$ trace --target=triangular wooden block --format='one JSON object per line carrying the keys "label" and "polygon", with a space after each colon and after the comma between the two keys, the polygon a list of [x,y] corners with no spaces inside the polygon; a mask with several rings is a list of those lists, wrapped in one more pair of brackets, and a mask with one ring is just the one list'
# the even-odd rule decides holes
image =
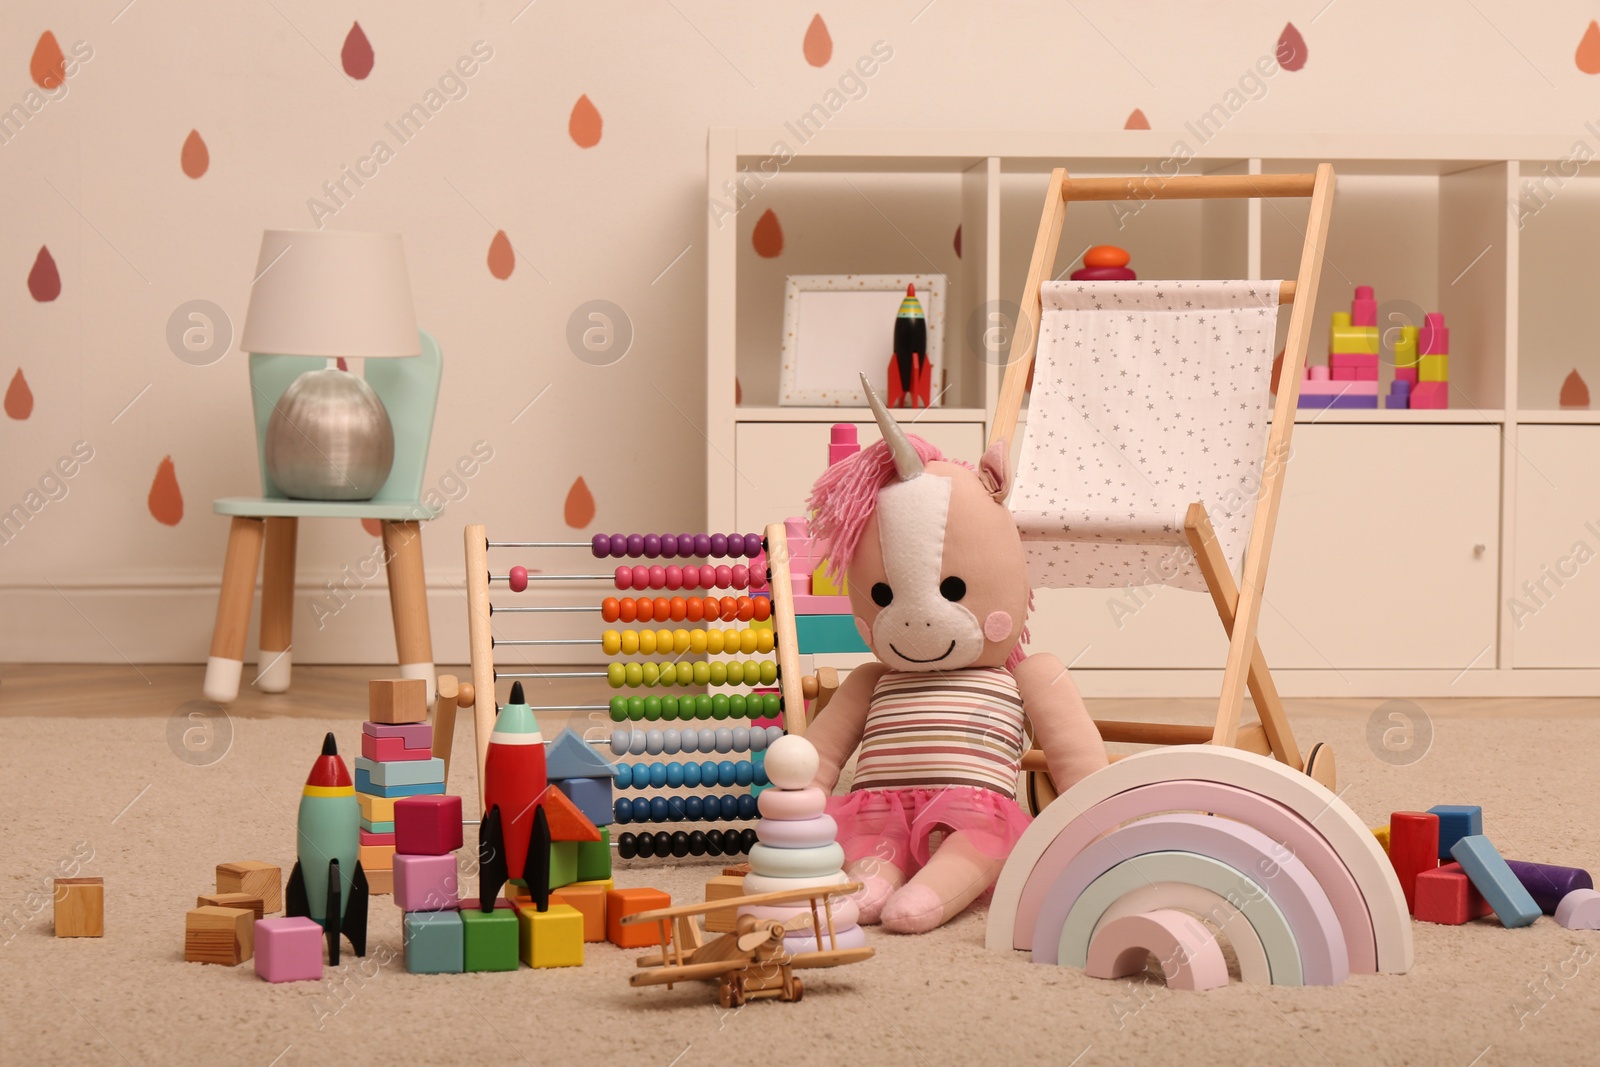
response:
{"label": "triangular wooden block", "polygon": [[605,777],[611,779],[614,775],[613,766],[575,731],[569,728],[564,730],[546,749],[546,775],[549,780],[556,781],[578,778]]}
{"label": "triangular wooden block", "polygon": [[593,822],[586,817],[561,790],[551,787],[546,790],[541,805],[545,811],[551,834],[551,840],[555,842],[597,842],[601,840],[600,832]]}

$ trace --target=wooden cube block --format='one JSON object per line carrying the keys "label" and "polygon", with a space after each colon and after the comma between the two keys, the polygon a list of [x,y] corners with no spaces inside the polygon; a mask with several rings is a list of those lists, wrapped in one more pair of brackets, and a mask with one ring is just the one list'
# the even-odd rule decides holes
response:
{"label": "wooden cube block", "polygon": [[601,840],[597,842],[577,842],[577,881],[583,882],[610,879],[612,871],[612,852],[610,844],[610,826],[598,826]]}
{"label": "wooden cube block", "polygon": [[550,854],[550,875],[548,889],[555,889],[578,881],[578,856],[579,842],[557,841],[551,843]]}
{"label": "wooden cube block", "polygon": [[1439,818],[1434,813],[1416,812],[1396,812],[1391,814],[1389,858],[1402,889],[1409,911],[1415,911],[1415,884],[1417,875],[1423,871],[1437,868],[1439,864],[1438,852]]}
{"label": "wooden cube block", "polygon": [[1505,927],[1514,928],[1529,925],[1541,914],[1541,909],[1488,839],[1482,835],[1471,835],[1458,840],[1452,849],[1452,856],[1487,902]]}
{"label": "wooden cube block", "polygon": [[1472,884],[1458,863],[1453,862],[1438,868],[1420,872],[1415,879],[1415,918],[1420,921],[1449,925],[1459,925],[1490,913],[1491,909],[1485,900]]}
{"label": "wooden cube block", "polygon": [[1387,824],[1373,829],[1372,831],[1386,855],[1388,854],[1390,847],[1390,826]]}
{"label": "wooden cube block", "polygon": [[104,893],[103,879],[99,877],[80,877],[76,878],[58,878],[54,880],[54,932],[56,937],[103,937],[103,915]]}
{"label": "wooden cube block", "polygon": [[1438,853],[1441,863],[1451,860],[1451,850],[1462,837],[1483,834],[1483,813],[1480,805],[1435,805],[1427,810],[1439,818],[1439,844]]}
{"label": "wooden cube block", "polygon": [[319,923],[306,917],[258,919],[254,927],[255,969],[257,976],[268,982],[315,981],[323,977],[323,959],[324,931]]}
{"label": "wooden cube block", "polygon": [[607,939],[619,947],[634,948],[658,945],[662,943],[657,924],[647,922],[623,926],[621,921],[625,916],[670,907],[672,898],[666,892],[652,888],[633,888],[608,890],[606,901]]}
{"label": "wooden cube block", "polygon": [[462,973],[464,969],[464,929],[460,912],[452,911],[407,912],[403,918],[403,944],[406,969],[411,974]]}
{"label": "wooden cube block", "polygon": [[465,972],[514,971],[519,967],[520,925],[513,909],[507,903],[486,913],[480,909],[463,907],[460,913],[463,930],[463,964]]}
{"label": "wooden cube block", "polygon": [[452,795],[438,795],[401,798],[395,802],[395,848],[397,853],[409,855],[443,855],[461,848],[464,842],[461,797]]}
{"label": "wooden cube block", "polygon": [[240,861],[218,865],[216,869],[216,891],[226,893],[244,893],[261,899],[266,913],[270,914],[282,911],[282,875],[279,866],[259,861]]}
{"label": "wooden cube block", "polygon": [[368,879],[369,895],[392,895],[394,888],[394,876],[392,870],[375,870],[366,872]]}
{"label": "wooden cube block", "polygon": [[368,872],[379,870],[393,869],[396,852],[396,848],[394,844],[382,845],[369,845],[363,844],[358,846],[358,860],[364,870]]}
{"label": "wooden cube block", "polygon": [[[388,830],[393,832],[395,819],[395,806],[399,798],[382,796],[372,793],[357,791],[357,797],[362,819],[368,824],[388,824]],[[375,825],[367,828],[375,829]]]}
{"label": "wooden cube block", "polygon": [[427,681],[423,679],[383,679],[369,681],[369,721],[384,724],[424,723],[427,718]]}
{"label": "wooden cube block", "polygon": [[193,908],[185,914],[185,961],[234,966],[253,957],[254,913],[249,909],[211,906]]}
{"label": "wooden cube block", "polygon": [[264,915],[264,902],[261,898],[245,893],[212,893],[198,895],[196,903],[197,907],[209,906],[243,908],[251,911],[255,919],[260,920]]}
{"label": "wooden cube block", "polygon": [[[725,875],[709,878],[705,884],[704,901],[709,902],[744,896],[744,877],[740,875]],[[704,918],[705,930],[709,933],[726,933],[735,931],[737,919],[736,909],[730,908],[707,913]]]}
{"label": "wooden cube block", "polygon": [[519,926],[519,953],[522,961],[535,968],[581,966],[583,962],[584,916],[570,905],[551,903],[545,912],[539,912],[531,905],[515,905]]}
{"label": "wooden cube block", "polygon": [[600,942],[606,940],[606,888],[600,885],[570,885],[550,892],[550,902],[569,905],[584,916],[584,928],[583,939],[587,942]]}

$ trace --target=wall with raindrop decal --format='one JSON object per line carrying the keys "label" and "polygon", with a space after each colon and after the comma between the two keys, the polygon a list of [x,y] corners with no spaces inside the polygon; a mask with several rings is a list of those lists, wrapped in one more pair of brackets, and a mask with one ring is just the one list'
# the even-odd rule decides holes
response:
{"label": "wall with raindrop decal", "polygon": [[[1234,116],[1228,132],[1566,134],[1599,117],[1600,11],[1564,2],[1529,20],[1508,2],[1440,12],[1364,0],[1286,10],[1261,0],[1191,11],[1099,0],[1068,4],[999,2],[571,5],[492,0],[477,5],[288,0],[265,4],[9,0],[0,11],[0,176],[8,222],[0,236],[0,383],[0,655],[8,659],[203,660],[227,530],[211,499],[260,490],[245,362],[238,345],[263,228],[386,229],[404,234],[419,322],[439,339],[447,367],[425,482],[445,512],[425,533],[437,661],[463,660],[460,530],[468,522],[559,537],[614,530],[700,527],[706,391],[770,386],[705,381],[706,128],[777,126],[807,112],[879,46],[894,56],[829,120],[840,127],[1179,131],[1263,56],[1282,67],[1267,93]],[[353,521],[302,525],[295,659],[388,662],[393,653],[382,581],[321,627],[307,605],[375,551],[376,527]],[[775,208],[738,219],[754,258],[741,277],[772,281],[806,263],[831,214]],[[961,253],[959,199],[930,194],[901,238],[856,204],[887,264],[910,233],[940,270],[953,271]],[[1563,403],[1588,398],[1577,376],[1561,389]],[[917,256],[891,269],[927,269]]]}

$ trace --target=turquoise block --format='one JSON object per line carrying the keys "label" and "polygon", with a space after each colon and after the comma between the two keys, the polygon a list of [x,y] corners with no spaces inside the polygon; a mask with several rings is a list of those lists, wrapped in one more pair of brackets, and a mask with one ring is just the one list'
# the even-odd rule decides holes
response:
{"label": "turquoise block", "polygon": [[364,772],[371,783],[382,786],[396,786],[443,783],[445,778],[444,761],[438,757],[422,760],[384,762],[372,760],[364,756],[356,756],[355,761],[357,772]]}
{"label": "turquoise block", "polygon": [[416,974],[431,973],[462,973],[464,969],[464,927],[460,913],[455,911],[413,912],[404,915],[403,932],[405,964],[408,972]]}
{"label": "turquoise block", "polygon": [[1511,928],[1529,925],[1542,913],[1539,906],[1489,840],[1480,834],[1460,838],[1451,850],[1451,857],[1459,863],[1473,885],[1494,911],[1504,926]]}
{"label": "turquoise block", "polygon": [[370,781],[365,770],[357,768],[356,773],[356,787],[357,791],[387,798],[427,795],[442,795],[445,791],[444,783],[440,782],[410,785],[378,785]]}
{"label": "turquoise block", "polygon": [[848,615],[797,615],[795,619],[799,652],[804,654],[853,653],[868,653],[870,650],[856,629],[854,616]]}
{"label": "turquoise block", "polygon": [[517,970],[519,965],[519,925],[514,911],[508,906],[486,913],[476,908],[460,910],[463,932],[463,967],[468,972]]}
{"label": "turquoise block", "polygon": [[1439,846],[1438,855],[1441,860],[1448,860],[1452,858],[1451,848],[1463,837],[1483,834],[1482,808],[1476,805],[1437,805],[1427,810],[1439,817]]}
{"label": "turquoise block", "polygon": [[372,833],[391,833],[395,831],[395,824],[394,820],[371,822],[364,817],[360,819],[360,828]]}

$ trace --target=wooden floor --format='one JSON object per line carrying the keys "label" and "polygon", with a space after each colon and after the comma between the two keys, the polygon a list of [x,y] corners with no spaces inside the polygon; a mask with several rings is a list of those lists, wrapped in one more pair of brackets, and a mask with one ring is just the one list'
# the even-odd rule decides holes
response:
{"label": "wooden floor", "polygon": [[[202,701],[203,665],[167,664],[135,666],[124,664],[0,664],[0,718],[25,716],[106,717],[168,716],[188,701]],[[244,689],[228,713],[247,718],[366,718],[366,681],[392,674],[381,666],[295,665],[290,693],[266,695],[247,686],[252,674],[247,664]],[[1592,716],[1600,712],[1600,698],[1472,698],[1415,701],[1432,715]],[[1204,723],[1214,716],[1215,701],[1207,698],[1164,699],[1091,699],[1086,702],[1097,717]],[[606,691],[595,680],[524,680],[530,704],[553,705],[593,702]],[[1285,700],[1290,711],[1368,716],[1381,701],[1370,699],[1301,699]],[[439,672],[467,680],[471,671],[464,665],[438,667]],[[572,670],[552,665],[551,671]]]}

